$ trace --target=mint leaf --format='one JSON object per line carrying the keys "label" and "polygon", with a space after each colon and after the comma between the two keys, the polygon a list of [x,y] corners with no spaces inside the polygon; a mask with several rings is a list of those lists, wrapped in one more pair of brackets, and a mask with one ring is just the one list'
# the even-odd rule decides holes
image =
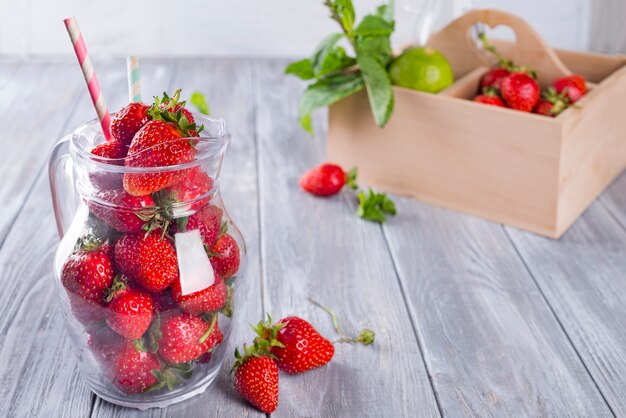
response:
{"label": "mint leaf", "polygon": [[343,98],[361,90],[364,86],[363,80],[359,74],[335,74],[327,77],[318,81],[307,88],[301,98],[299,104],[298,114],[301,125],[308,132],[313,135],[310,113],[319,108],[335,103]]}
{"label": "mint leaf", "polygon": [[361,70],[362,76],[365,82],[370,105],[376,124],[381,127],[385,126],[389,119],[393,110],[394,102],[393,91],[390,79],[383,63],[386,59],[376,52],[372,52],[368,49],[357,45],[357,60]]}
{"label": "mint leaf", "polygon": [[351,0],[326,0],[325,4],[331,9],[332,17],[339,22],[346,33],[351,33],[352,31],[355,19],[355,13],[353,4]]}
{"label": "mint leaf", "polygon": [[204,95],[198,91],[194,91],[191,96],[190,101],[198,110],[201,113],[205,115],[209,115],[210,112],[209,107],[206,100]]}
{"label": "mint leaf", "polygon": [[321,77],[329,74],[349,67],[355,64],[357,62],[354,58],[347,56],[347,55],[343,47],[337,46],[331,50],[325,58],[320,69],[316,74],[316,77]]}
{"label": "mint leaf", "polygon": [[320,71],[326,58],[333,49],[335,45],[344,35],[340,33],[336,33],[328,36],[318,45],[310,60],[314,73],[318,74]]}
{"label": "mint leaf", "polygon": [[384,20],[393,24],[394,20],[394,0],[390,0],[387,4],[377,7],[376,11],[376,15]]}
{"label": "mint leaf", "polygon": [[354,33],[359,36],[379,36],[377,35],[387,36],[391,35],[394,29],[394,23],[386,20],[378,16],[370,15],[366,15],[362,20],[355,30]]}
{"label": "mint leaf", "polygon": [[367,220],[382,223],[386,221],[386,214],[394,216],[396,213],[395,205],[392,200],[388,198],[385,194],[373,192],[373,189],[369,188],[367,193],[362,191],[358,194],[359,206],[357,212],[357,216]]}
{"label": "mint leaf", "polygon": [[315,77],[312,64],[310,59],[306,58],[292,63],[285,68],[285,74],[289,74],[294,75],[298,77],[303,80],[309,80]]}

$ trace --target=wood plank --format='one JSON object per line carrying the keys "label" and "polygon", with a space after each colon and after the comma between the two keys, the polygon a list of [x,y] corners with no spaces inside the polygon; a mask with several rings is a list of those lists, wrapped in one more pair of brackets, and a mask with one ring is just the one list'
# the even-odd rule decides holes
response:
{"label": "wood plank", "polygon": [[615,415],[626,416],[626,382],[623,377],[626,373],[626,305],[623,298],[626,293],[626,262],[624,256],[626,245],[626,201],[623,196],[626,191],[626,176],[622,175],[601,197],[600,201],[593,204],[558,242],[546,240],[511,229],[507,230],[543,293],[549,302],[580,356]]}
{"label": "wood plank", "polygon": [[[12,225],[48,156],[49,145],[59,137],[62,129],[67,123],[78,99],[84,96],[86,89],[77,65],[68,65],[52,64],[48,65],[23,63],[16,73],[7,68],[1,73],[7,82],[2,87],[2,101],[0,101],[0,113],[11,117],[3,117],[3,133],[0,139],[0,146],[3,151],[3,159],[6,163],[0,165],[0,177],[20,180],[6,183],[0,189],[0,199],[3,203],[0,209],[0,247]],[[45,149],[40,146],[46,144]]]}
{"label": "wood plank", "polygon": [[[28,175],[32,177],[39,173],[35,187],[15,220],[0,252],[0,283],[5,290],[0,293],[0,380],[4,383],[0,388],[0,416],[84,416],[90,413],[94,396],[79,376],[64,322],[57,305],[52,272],[52,260],[58,241],[49,192],[47,170],[43,170],[44,161],[33,162]],[[39,104],[40,108],[36,123],[14,138],[25,147],[14,147],[20,149],[31,147],[39,150],[44,159],[62,130],[67,131],[93,117],[93,110],[76,64],[53,66],[38,64],[26,66],[34,79],[23,79],[20,83],[39,83],[34,75],[48,74],[57,78],[47,80],[48,84],[64,85],[69,92],[75,78],[83,93],[71,99],[61,99],[65,106],[62,111],[52,102],[59,99],[43,91]],[[113,109],[126,101],[125,63],[123,59],[109,64],[98,64],[101,85]],[[167,85],[172,71],[171,65],[154,64],[154,72],[143,71],[147,91],[153,92],[149,85]],[[21,106],[14,119],[25,119],[32,111],[31,106]],[[66,119],[65,128],[55,121],[56,130],[50,130],[45,120]]]}
{"label": "wood plank", "polygon": [[403,198],[397,198],[399,216],[386,224],[384,228],[410,307],[410,311],[423,347],[426,363],[445,416],[611,416],[610,412],[552,313],[508,239],[501,226]]}
{"label": "wood plank", "polygon": [[[284,62],[259,63],[257,85],[257,130],[259,145],[259,169],[261,204],[261,246],[264,281],[264,308],[276,319],[292,314],[299,315],[315,324],[322,334],[331,337],[335,335],[328,315],[306,301],[311,297],[335,309],[350,332],[356,334],[361,327],[372,327],[377,333],[377,343],[369,347],[337,344],[334,358],[327,366],[302,375],[293,376],[281,375],[280,403],[273,417],[314,416],[333,417],[356,416],[413,416],[418,410],[420,416],[438,416],[439,412],[414,332],[411,327],[391,258],[383,238],[380,226],[357,218],[355,198],[348,193],[329,199],[317,198],[302,192],[298,185],[298,177],[307,169],[325,160],[324,140],[310,140],[297,124],[296,104],[304,86],[299,81],[283,76]],[[323,131],[317,118],[316,130],[321,136]]]}
{"label": "wood plank", "polygon": [[256,152],[254,128],[254,105],[252,85],[252,67],[250,62],[238,60],[179,60],[179,69],[172,83],[172,89],[183,88],[183,97],[189,97],[192,91],[198,90],[204,93],[214,115],[223,118],[227,121],[231,139],[223,167],[221,181],[221,190],[226,207],[246,239],[248,251],[247,271],[242,281],[243,286],[238,289],[239,305],[236,313],[235,326],[230,337],[225,363],[212,389],[203,394],[182,403],[171,406],[163,410],[140,411],[116,406],[98,399],[94,406],[92,417],[141,417],[178,416],[195,417],[218,416],[265,416],[241,400],[234,389],[229,372],[235,345],[241,345],[250,332],[247,323],[257,321],[262,316],[261,301],[261,265],[258,247],[259,238]]}

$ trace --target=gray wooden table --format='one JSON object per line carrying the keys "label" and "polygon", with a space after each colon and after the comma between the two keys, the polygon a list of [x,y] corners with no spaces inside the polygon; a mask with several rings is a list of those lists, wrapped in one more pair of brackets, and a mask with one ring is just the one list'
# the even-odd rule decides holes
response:
{"label": "gray wooden table", "polygon": [[[233,138],[224,165],[222,181],[225,203],[247,239],[249,266],[242,295],[246,299],[230,346],[252,339],[246,323],[259,321],[266,311],[277,317],[295,313],[311,320],[325,334],[332,335],[332,326],[326,314],[306,301],[310,296],[338,310],[350,333],[367,326],[377,330],[377,343],[371,347],[339,345],[330,365],[300,376],[281,376],[280,403],[274,416],[329,417],[472,416],[572,416],[589,417],[626,416],[626,175],[616,180],[559,242],[397,196],[399,214],[384,226],[357,219],[355,201],[348,193],[324,200],[300,192],[297,179],[304,170],[324,160],[325,114],[316,115],[317,140],[309,139],[296,123],[296,102],[304,85],[281,74],[285,62],[234,60],[143,61],[143,84],[145,97],[178,87],[206,92],[214,114],[227,118]],[[110,405],[93,395],[79,376],[53,290],[52,257],[58,242],[52,211],[45,165],[49,150],[57,139],[94,115],[79,70],[73,61],[56,63],[0,61],[0,203],[0,417],[158,416],[162,417],[261,416],[235,395],[225,366],[216,385],[204,395],[166,409],[142,412]],[[96,62],[102,86],[111,110],[121,106],[126,99],[125,62]]]}

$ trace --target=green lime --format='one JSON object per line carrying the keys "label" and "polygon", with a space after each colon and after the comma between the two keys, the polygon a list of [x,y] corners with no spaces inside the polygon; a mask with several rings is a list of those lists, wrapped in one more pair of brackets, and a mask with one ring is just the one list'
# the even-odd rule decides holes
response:
{"label": "green lime", "polygon": [[420,47],[407,50],[394,60],[389,67],[389,74],[393,84],[399,86],[426,92],[436,93],[444,89],[453,83],[454,79],[452,68],[445,56],[433,48],[425,47]]}

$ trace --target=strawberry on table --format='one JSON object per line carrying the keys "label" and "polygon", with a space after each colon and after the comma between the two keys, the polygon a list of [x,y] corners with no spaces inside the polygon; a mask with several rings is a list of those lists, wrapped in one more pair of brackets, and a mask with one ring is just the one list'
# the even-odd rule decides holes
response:
{"label": "strawberry on table", "polygon": [[334,354],[334,347],[332,343],[321,335],[310,323],[296,316],[291,316],[281,319],[276,325],[272,324],[270,316],[266,322],[261,321],[254,330],[259,335],[255,341],[260,346],[266,345],[273,356],[274,355],[279,368],[287,373],[301,373],[327,364],[332,358]]}
{"label": "strawberry on table", "polygon": [[198,315],[209,312],[219,311],[226,303],[228,295],[228,288],[225,282],[220,277],[216,277],[216,281],[210,286],[202,290],[186,295],[182,295],[180,280],[175,281],[171,287],[172,295],[181,310],[192,315]]}
{"label": "strawberry on table", "polygon": [[256,347],[249,348],[244,345],[244,355],[242,356],[236,348],[235,353],[236,360],[230,373],[234,373],[234,385],[239,394],[247,401],[264,413],[271,413],[276,410],[278,403],[278,367],[275,361],[271,358],[270,354]]}
{"label": "strawberry on table", "polygon": [[121,273],[125,275],[151,292],[160,292],[168,287],[179,278],[177,259],[174,245],[166,238],[161,236],[160,231],[154,231],[147,234],[140,233],[124,235],[115,245],[115,262]]}
{"label": "strawberry on table", "polygon": [[524,72],[514,72],[502,80],[500,87],[503,100],[509,108],[522,111],[528,112],[532,111],[535,106],[538,102],[540,98],[540,89],[538,83],[530,76]]}
{"label": "strawberry on table", "polygon": [[220,236],[215,245],[209,253],[211,264],[216,274],[223,279],[226,280],[233,276],[238,271],[240,264],[240,251],[237,243],[231,235],[226,233]]}
{"label": "strawberry on table", "polygon": [[94,196],[95,200],[89,200],[88,205],[90,210],[94,215],[108,224],[117,231],[125,233],[132,232],[141,232],[148,219],[156,216],[156,203],[150,195],[140,196],[133,196],[122,190],[100,190]]}
{"label": "strawberry on table", "polygon": [[145,104],[137,102],[134,102],[127,105],[116,113],[112,118],[110,128],[112,137],[127,147],[130,145],[133,138],[138,131],[150,120],[148,114],[149,106]]}
{"label": "strawberry on table", "polygon": [[558,94],[565,93],[569,99],[571,103],[573,103],[580,99],[587,92],[586,83],[585,79],[581,75],[573,75],[563,77],[555,81],[552,85]]}
{"label": "strawberry on table", "polygon": [[304,173],[300,180],[300,185],[303,190],[318,196],[329,196],[338,193],[346,184],[350,187],[356,189],[356,170],[352,169],[349,173],[344,172],[342,168],[336,164],[324,163]]}
{"label": "strawberry on table", "polygon": [[132,340],[140,338],[148,329],[152,320],[153,303],[151,295],[148,292],[130,287],[125,281],[118,277],[115,280],[105,300],[108,304],[105,316],[106,323],[117,333],[126,338]]}
{"label": "strawberry on table", "polygon": [[200,317],[185,313],[171,316],[162,320],[161,329],[162,336],[159,342],[158,352],[159,356],[170,364],[176,365],[194,360],[223,342],[224,336],[219,328],[217,320],[217,314],[212,314],[206,319]]}

